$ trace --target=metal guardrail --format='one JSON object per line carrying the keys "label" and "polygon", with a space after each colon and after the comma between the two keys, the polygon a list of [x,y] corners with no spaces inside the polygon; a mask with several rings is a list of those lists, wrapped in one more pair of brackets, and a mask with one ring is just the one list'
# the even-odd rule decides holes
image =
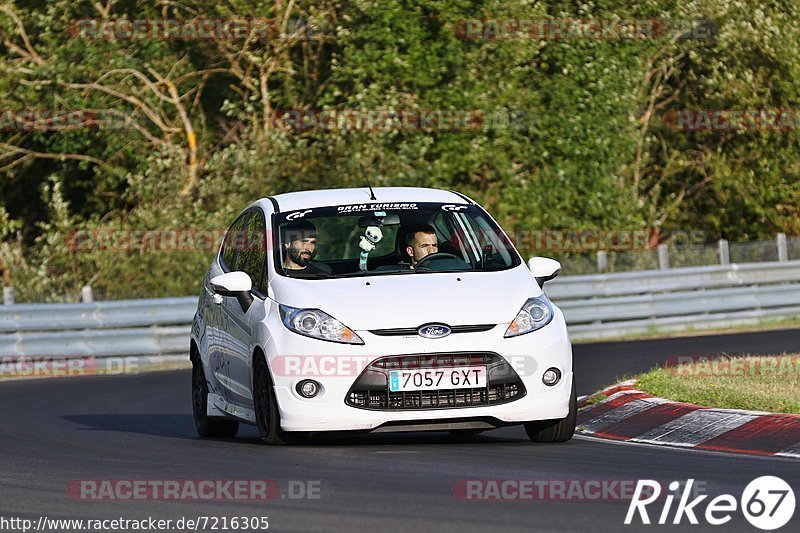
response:
{"label": "metal guardrail", "polygon": [[[663,333],[711,328],[724,328],[770,320],[800,317],[800,260],[787,262],[740,264],[579,276],[567,276],[556,279],[545,286],[546,292],[563,309],[572,339],[600,339],[647,333]],[[0,305],[0,358],[31,357],[60,357],[167,356],[187,354],[190,324],[197,302],[196,297],[60,304]]]}
{"label": "metal guardrail", "polygon": [[648,334],[664,334],[713,329],[726,329],[743,326],[753,326],[761,324],[766,320],[776,320],[800,318],[800,305],[789,308],[753,310],[727,313],[711,313],[678,317],[653,318],[621,322],[599,323],[570,325],[569,329],[572,340],[612,340],[627,336],[632,336]]}
{"label": "metal guardrail", "polygon": [[768,320],[800,319],[800,261],[781,261],[696,267],[563,277],[549,283],[544,287],[548,295],[563,310],[572,340],[610,339],[633,335],[669,333],[752,325]]}
{"label": "metal guardrail", "polygon": [[568,300],[557,303],[571,324],[593,323],[599,321],[606,322],[652,318],[683,317],[712,313],[762,310],[766,309],[793,308],[800,306],[800,284],[785,286],[755,286],[695,291],[683,291],[660,294],[651,294],[621,297],[601,298],[594,300]]}
{"label": "metal guardrail", "polygon": [[0,335],[0,357],[19,357],[23,356],[34,357],[81,357],[88,356],[99,357],[163,355],[188,353],[190,325],[166,327],[154,326],[143,328],[109,329],[40,332],[20,331],[10,334]]}
{"label": "metal guardrail", "polygon": [[545,285],[548,295],[557,301],[568,299],[590,298],[712,288],[792,282],[800,283],[800,261],[787,261],[705,266],[657,270],[634,271],[610,274],[597,274],[559,277]]}
{"label": "metal guardrail", "polygon": [[0,306],[0,333],[23,331],[48,331],[78,329],[102,329],[142,327],[156,325],[184,325],[190,322],[197,305],[197,296],[177,298],[149,299],[82,303],[36,304],[21,304],[9,306]]}

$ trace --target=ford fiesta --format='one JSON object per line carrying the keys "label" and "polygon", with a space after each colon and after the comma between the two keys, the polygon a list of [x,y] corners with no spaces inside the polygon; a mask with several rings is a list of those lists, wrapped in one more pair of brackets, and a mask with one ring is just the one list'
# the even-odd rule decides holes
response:
{"label": "ford fiesta", "polygon": [[483,208],[457,192],[420,188],[368,188],[299,192],[278,195],[253,202],[234,220],[206,275],[191,331],[192,390],[194,418],[201,437],[234,437],[241,422],[257,426],[263,442],[274,444],[297,442],[312,432],[343,431],[381,432],[430,430],[473,433],[510,425],[523,425],[530,439],[537,442],[569,441],[577,423],[571,347],[562,313],[543,293],[542,285],[559,274],[559,262],[537,257],[525,264],[504,232]]}

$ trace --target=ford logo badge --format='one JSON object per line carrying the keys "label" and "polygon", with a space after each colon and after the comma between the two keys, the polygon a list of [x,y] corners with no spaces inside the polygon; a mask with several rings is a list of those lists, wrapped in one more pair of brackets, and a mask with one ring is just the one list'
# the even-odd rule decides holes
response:
{"label": "ford logo badge", "polygon": [[448,336],[451,332],[451,328],[449,326],[442,324],[429,324],[421,326],[418,330],[418,333],[421,337],[433,339],[436,338],[440,338]]}

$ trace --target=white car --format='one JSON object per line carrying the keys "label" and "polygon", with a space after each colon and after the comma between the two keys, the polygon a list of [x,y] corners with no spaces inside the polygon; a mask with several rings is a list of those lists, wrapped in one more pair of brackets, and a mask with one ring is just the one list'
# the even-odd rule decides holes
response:
{"label": "white car", "polygon": [[194,418],[200,436],[235,436],[240,422],[257,425],[263,442],[277,445],[302,440],[310,432],[351,431],[374,432],[434,430],[468,434],[521,423],[533,442],[569,441],[576,425],[576,402],[571,345],[562,312],[545,295],[541,286],[560,272],[558,261],[536,257],[525,264],[505,233],[480,205],[456,192],[422,188],[354,188],[281,194],[253,202],[234,221],[205,277],[191,331]]}

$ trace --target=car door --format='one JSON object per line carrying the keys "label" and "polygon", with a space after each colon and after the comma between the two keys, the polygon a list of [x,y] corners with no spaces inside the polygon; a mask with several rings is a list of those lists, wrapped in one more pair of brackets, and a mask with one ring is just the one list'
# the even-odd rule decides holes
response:
{"label": "car door", "polygon": [[[235,344],[232,339],[231,331],[234,327],[229,309],[231,302],[238,305],[235,298],[225,297],[215,294],[209,283],[205,288],[207,295],[208,308],[206,312],[207,320],[206,330],[209,361],[209,368],[213,374],[216,382],[221,386],[215,392],[229,402],[234,399],[230,376],[231,353]],[[246,226],[252,213],[248,211],[238,217],[228,230],[219,255],[217,268],[212,268],[211,277],[224,273],[237,270],[237,264],[240,260],[241,251],[244,247],[241,242]]]}
{"label": "car door", "polygon": [[234,402],[245,407],[251,407],[253,402],[250,363],[257,327],[265,318],[266,308],[264,304],[267,293],[266,253],[267,249],[265,216],[261,208],[254,208],[244,230],[243,247],[237,262],[237,270],[245,272],[251,279],[253,288],[251,292],[253,299],[247,310],[243,310],[236,298],[229,298],[230,302],[226,302],[225,310],[230,319],[229,334],[232,349],[228,352],[229,362],[228,369]]}

